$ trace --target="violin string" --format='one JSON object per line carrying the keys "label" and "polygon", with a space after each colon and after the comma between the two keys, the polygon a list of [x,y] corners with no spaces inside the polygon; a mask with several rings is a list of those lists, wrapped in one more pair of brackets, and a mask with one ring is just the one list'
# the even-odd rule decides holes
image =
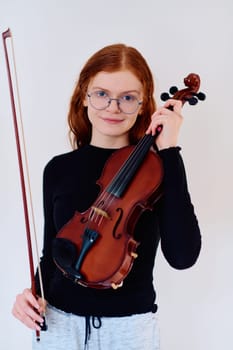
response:
{"label": "violin string", "polygon": [[[121,184],[122,179],[124,179],[125,175],[129,170],[135,162],[135,161],[138,157],[138,154],[142,152],[141,151],[147,144],[151,143],[150,139],[145,135],[139,142],[135,147],[135,148],[132,152],[129,157],[122,165],[113,179],[112,182],[113,183],[115,182],[112,192],[114,193]],[[107,191],[106,191],[101,194],[101,195],[96,203],[97,208],[101,208],[107,211],[110,207],[115,198],[114,194],[111,193]],[[100,220],[99,225],[100,225],[103,219],[103,215],[99,215],[97,212],[97,217],[100,217]]]}
{"label": "violin string", "polygon": [[[96,223],[98,227],[102,224],[104,217],[104,213],[103,213],[97,209],[103,210],[107,216],[112,217],[108,211],[116,197],[114,194],[117,190],[122,184],[122,182],[126,175],[135,163],[139,155],[146,146],[146,149],[152,145],[152,139],[146,134],[138,143],[135,148],[131,153],[128,159],[122,164],[120,168],[117,172],[110,184],[114,184],[112,191],[108,192],[109,191],[103,191],[97,200],[92,207],[90,211],[86,225],[86,229],[90,227],[90,223]],[[110,185],[106,187],[108,188],[110,186]]]}
{"label": "violin string", "polygon": [[12,54],[12,59],[14,70],[15,79],[15,83],[17,98],[19,114],[20,130],[21,130],[22,142],[25,165],[25,168],[28,187],[29,200],[30,204],[31,217],[35,247],[38,269],[38,273],[41,292],[41,297],[43,305],[45,306],[45,301],[43,284],[42,273],[40,265],[40,261],[38,243],[36,230],[35,217],[33,205],[32,193],[31,188],[29,172],[28,159],[27,155],[26,146],[25,136],[23,124],[22,111],[20,99],[19,87],[17,75],[16,62],[14,50],[13,38],[11,34],[10,38]]}
{"label": "violin string", "polygon": [[[131,153],[128,159],[123,163],[111,182],[114,184],[112,191],[113,192],[103,191],[97,200],[94,204],[94,208],[102,209],[108,215],[107,211],[110,207],[115,198],[114,194],[117,190],[122,184],[122,182],[126,175],[135,163],[139,155],[144,148],[152,144],[150,136],[145,135],[138,143],[135,148]],[[97,225],[100,226],[103,220],[104,215],[99,211],[92,208],[92,210],[90,211],[86,227],[88,227],[89,222],[98,222]]]}
{"label": "violin string", "polygon": [[138,158],[139,154],[141,154],[142,150],[146,148],[147,151],[147,146],[151,146],[151,137],[148,136],[150,135],[145,135],[139,142],[135,147],[133,151],[130,156],[120,169],[115,177],[112,182],[114,185],[112,191],[115,192],[122,186],[122,183],[125,179],[130,170],[133,171],[135,170],[134,167]]}
{"label": "violin string", "polygon": [[134,150],[131,154],[129,158],[125,163],[124,166],[121,171],[115,184],[114,191],[118,190],[117,189],[117,186],[121,186],[122,180],[125,179],[126,175],[132,167],[132,166],[135,162],[137,159],[138,155],[141,151],[141,149],[143,149],[145,142],[146,144],[146,139],[144,138],[142,138],[136,146]]}
{"label": "violin string", "polygon": [[[114,199],[114,195],[110,192],[106,191],[101,194],[102,195],[98,198],[97,207],[99,207],[103,201],[104,205],[107,201],[107,205],[111,205],[111,204]],[[127,162],[129,161],[125,161],[121,166],[112,180],[110,184],[118,181],[119,183],[119,178],[123,176],[121,175],[125,167],[127,167]],[[111,198],[110,202],[109,199],[109,198]],[[105,207],[108,208],[109,206]],[[109,187],[108,185],[107,188]],[[115,190],[115,187],[114,188]]]}

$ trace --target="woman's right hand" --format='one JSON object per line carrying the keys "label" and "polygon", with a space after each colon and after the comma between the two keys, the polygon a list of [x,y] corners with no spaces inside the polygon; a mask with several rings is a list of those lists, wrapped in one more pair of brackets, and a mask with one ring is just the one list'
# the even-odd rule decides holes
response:
{"label": "woman's right hand", "polygon": [[41,316],[45,311],[46,304],[45,306],[45,304],[41,298],[35,298],[30,289],[25,289],[22,294],[17,295],[14,305],[13,304],[12,314],[29,328],[40,331],[41,329],[40,325],[42,325],[44,321],[42,317]]}

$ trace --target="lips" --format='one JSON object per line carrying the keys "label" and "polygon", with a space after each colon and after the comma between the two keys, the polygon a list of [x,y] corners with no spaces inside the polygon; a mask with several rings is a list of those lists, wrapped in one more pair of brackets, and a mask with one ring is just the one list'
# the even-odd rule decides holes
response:
{"label": "lips", "polygon": [[119,124],[124,121],[122,120],[124,119],[111,118],[102,118],[102,120],[108,123],[115,124]]}

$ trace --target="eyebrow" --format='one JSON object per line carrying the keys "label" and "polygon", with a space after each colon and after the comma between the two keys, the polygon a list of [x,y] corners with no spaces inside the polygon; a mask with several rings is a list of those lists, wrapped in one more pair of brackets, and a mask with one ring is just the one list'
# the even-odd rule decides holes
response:
{"label": "eyebrow", "polygon": [[[133,93],[137,93],[139,96],[141,92],[137,90],[127,90],[122,92],[121,91],[120,95],[122,94]],[[105,88],[97,86],[92,87],[93,90],[102,90],[107,92],[108,93],[112,92],[111,91]]]}

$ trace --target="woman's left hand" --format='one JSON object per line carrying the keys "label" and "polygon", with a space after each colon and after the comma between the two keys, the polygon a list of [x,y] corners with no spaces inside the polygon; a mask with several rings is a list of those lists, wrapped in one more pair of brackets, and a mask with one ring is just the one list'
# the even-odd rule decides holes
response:
{"label": "woman's left hand", "polygon": [[[146,132],[146,134],[150,134],[154,135],[156,134],[156,130],[159,126],[163,126],[161,131],[156,139],[156,144],[159,150],[165,149],[166,148],[173,147],[177,146],[179,131],[181,125],[183,120],[181,113],[182,104],[181,101],[173,99],[169,99],[162,107],[158,108],[156,112],[152,115],[151,119],[151,123]],[[173,110],[167,109],[172,105]]]}

